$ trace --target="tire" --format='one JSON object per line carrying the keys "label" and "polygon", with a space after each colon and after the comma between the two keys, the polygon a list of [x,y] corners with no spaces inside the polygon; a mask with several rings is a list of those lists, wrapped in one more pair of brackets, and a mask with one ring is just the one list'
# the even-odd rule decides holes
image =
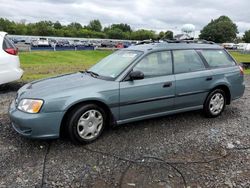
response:
{"label": "tire", "polygon": [[106,126],[106,117],[107,117],[103,109],[98,106],[94,104],[87,104],[76,108],[70,112],[68,118],[67,122],[67,126],[69,137],[73,143],[78,144],[86,144],[92,142],[98,138],[99,138],[103,131],[105,126]]}
{"label": "tire", "polygon": [[213,118],[218,117],[224,111],[226,104],[226,96],[224,91],[220,89],[215,89],[208,95],[204,104],[203,110],[206,117]]}

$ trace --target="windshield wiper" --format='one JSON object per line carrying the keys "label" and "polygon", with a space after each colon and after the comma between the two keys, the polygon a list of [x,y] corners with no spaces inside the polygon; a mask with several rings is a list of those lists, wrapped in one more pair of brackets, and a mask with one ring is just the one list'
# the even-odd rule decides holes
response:
{"label": "windshield wiper", "polygon": [[91,75],[91,76],[97,78],[95,77],[99,77],[99,74],[96,73],[92,71],[86,70],[85,71],[85,72]]}

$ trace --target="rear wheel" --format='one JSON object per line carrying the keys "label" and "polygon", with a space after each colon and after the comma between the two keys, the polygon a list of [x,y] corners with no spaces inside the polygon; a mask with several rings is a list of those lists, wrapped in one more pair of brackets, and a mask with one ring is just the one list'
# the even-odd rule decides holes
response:
{"label": "rear wheel", "polygon": [[101,134],[106,124],[106,115],[103,109],[98,106],[94,104],[89,104],[81,106],[75,109],[69,114],[69,118],[67,124],[70,139],[75,143],[80,143],[84,144],[85,143],[89,143],[97,139]]}
{"label": "rear wheel", "polygon": [[210,93],[207,98],[204,105],[204,111],[206,116],[209,117],[216,117],[220,115],[224,110],[226,103],[226,96],[224,91],[220,89],[216,89]]}

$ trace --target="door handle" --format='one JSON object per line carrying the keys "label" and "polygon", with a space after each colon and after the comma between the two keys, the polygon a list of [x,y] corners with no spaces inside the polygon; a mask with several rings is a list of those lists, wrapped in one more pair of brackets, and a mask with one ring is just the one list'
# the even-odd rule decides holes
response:
{"label": "door handle", "polygon": [[210,81],[214,78],[211,77],[208,77],[207,76],[206,81]]}
{"label": "door handle", "polygon": [[172,82],[166,82],[165,84],[164,82],[163,88],[170,87],[172,86]]}

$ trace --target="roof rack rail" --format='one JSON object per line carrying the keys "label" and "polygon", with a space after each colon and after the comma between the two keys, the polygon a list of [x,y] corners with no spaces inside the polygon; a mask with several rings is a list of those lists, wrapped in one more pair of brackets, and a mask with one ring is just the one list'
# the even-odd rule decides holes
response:
{"label": "roof rack rail", "polygon": [[203,44],[216,44],[212,41],[202,40],[196,39],[190,38],[192,39],[181,39],[183,40],[172,39],[156,40],[148,39],[150,40],[144,40],[137,43],[136,45],[148,44],[163,43],[163,42],[170,43],[185,43],[190,44],[188,43]]}
{"label": "roof rack rail", "polygon": [[167,39],[168,40],[164,40],[165,42],[172,43],[189,43],[204,44],[216,44],[212,41],[209,41],[205,40],[195,39],[191,38],[191,39],[175,40],[176,39],[171,40]]}

